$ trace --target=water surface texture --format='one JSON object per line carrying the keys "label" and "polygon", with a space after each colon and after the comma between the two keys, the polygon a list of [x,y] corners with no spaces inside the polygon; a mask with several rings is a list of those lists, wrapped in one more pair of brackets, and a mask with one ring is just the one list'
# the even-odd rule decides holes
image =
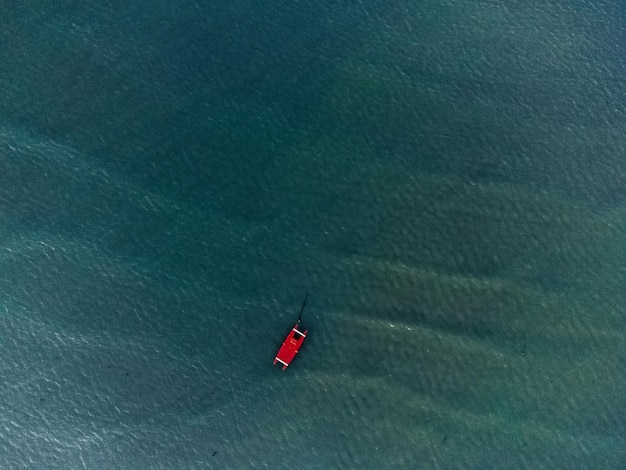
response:
{"label": "water surface texture", "polygon": [[[626,469],[626,11],[620,2],[600,0],[273,1],[151,2],[7,1],[0,3],[0,466],[13,469],[398,469]],[[308,290],[309,300],[302,322],[310,334],[294,363],[285,373],[271,363]]]}

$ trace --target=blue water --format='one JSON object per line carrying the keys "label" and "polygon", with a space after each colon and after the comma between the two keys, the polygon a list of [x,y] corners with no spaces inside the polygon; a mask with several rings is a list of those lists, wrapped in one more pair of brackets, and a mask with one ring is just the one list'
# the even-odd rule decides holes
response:
{"label": "blue water", "polygon": [[[287,469],[542,469],[626,469],[626,143],[626,10],[616,2],[598,1],[234,2],[1,2],[0,12],[0,469]],[[310,335],[288,371],[271,365],[275,352],[294,321],[306,291],[310,298],[302,320]]]}

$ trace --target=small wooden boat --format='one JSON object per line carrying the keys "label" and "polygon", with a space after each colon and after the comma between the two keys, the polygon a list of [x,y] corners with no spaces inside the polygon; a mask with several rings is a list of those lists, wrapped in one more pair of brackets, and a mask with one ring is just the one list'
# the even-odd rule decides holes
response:
{"label": "small wooden boat", "polygon": [[304,309],[308,295],[305,298],[297,322],[291,330],[283,342],[278,352],[275,357],[273,364],[279,362],[283,365],[282,369],[285,370],[290,364],[298,352],[307,335],[307,330],[302,331],[299,329],[302,313]]}

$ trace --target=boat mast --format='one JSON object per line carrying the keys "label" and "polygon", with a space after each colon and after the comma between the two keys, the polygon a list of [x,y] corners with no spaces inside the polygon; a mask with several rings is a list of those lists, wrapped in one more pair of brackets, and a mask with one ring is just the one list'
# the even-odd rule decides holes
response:
{"label": "boat mast", "polygon": [[300,323],[302,314],[305,307],[308,296],[308,291],[305,296],[305,298],[300,311],[297,323],[299,324]]}

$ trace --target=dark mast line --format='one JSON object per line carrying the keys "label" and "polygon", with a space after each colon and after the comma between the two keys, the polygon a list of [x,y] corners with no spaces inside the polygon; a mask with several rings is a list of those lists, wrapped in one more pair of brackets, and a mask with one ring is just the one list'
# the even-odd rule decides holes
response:
{"label": "dark mast line", "polygon": [[308,296],[308,291],[305,296],[305,298],[300,311],[297,323],[300,323],[302,314],[306,304]]}

